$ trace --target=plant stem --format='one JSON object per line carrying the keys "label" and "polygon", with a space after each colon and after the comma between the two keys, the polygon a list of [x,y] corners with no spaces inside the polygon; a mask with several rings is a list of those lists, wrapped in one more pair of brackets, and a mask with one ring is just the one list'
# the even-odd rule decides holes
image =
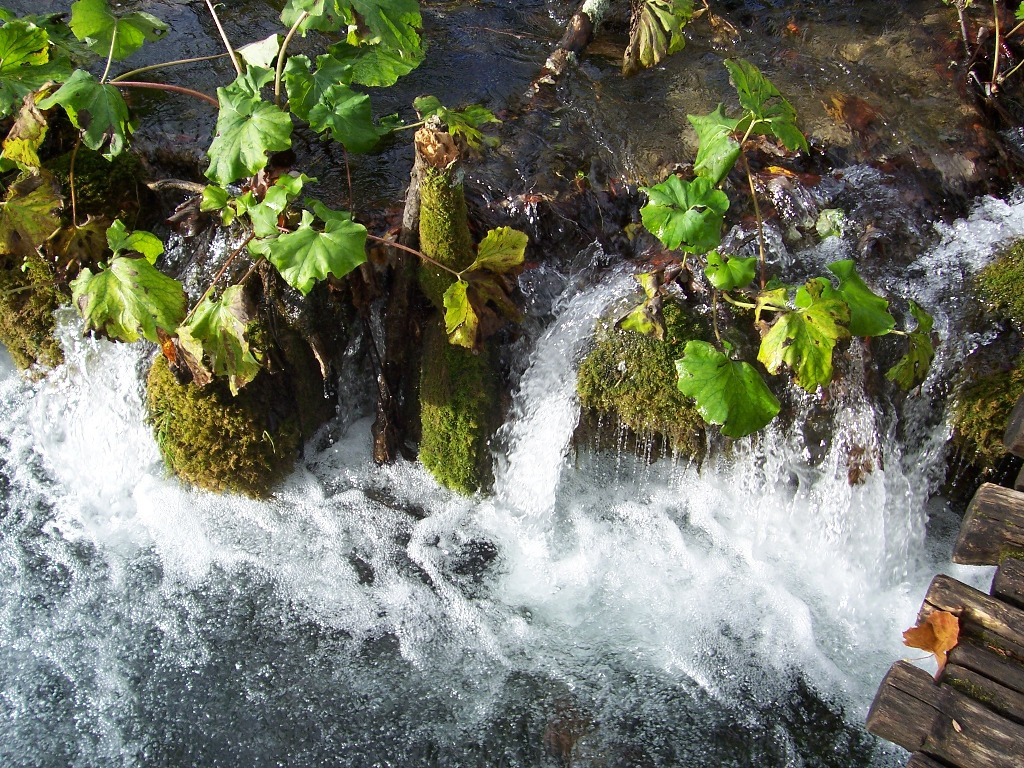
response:
{"label": "plant stem", "polygon": [[113,60],[113,54],[117,36],[117,25],[115,25],[111,36],[110,47],[104,71],[100,81],[101,84],[106,82]]}
{"label": "plant stem", "polygon": [[111,79],[109,82],[115,84],[122,80],[150,71],[158,70],[168,67],[202,62],[227,57],[228,53],[223,53],[214,55],[175,60],[146,66],[131,70]]}
{"label": "plant stem", "polygon": [[237,53],[233,49],[214,7],[212,0],[206,0],[206,4],[209,10],[220,35],[238,76],[242,76],[243,70],[239,61]]}
{"label": "plant stem", "polygon": [[69,184],[72,214],[72,225],[77,227],[77,214],[75,184],[75,165],[78,152],[81,145],[81,136],[79,136],[72,151],[69,163]]}
{"label": "plant stem", "polygon": [[713,329],[717,342],[721,345],[722,341],[718,324],[718,309],[717,311],[718,303],[719,291],[715,289],[712,296],[712,311]]}
{"label": "plant stem", "polygon": [[[746,302],[742,302],[733,298],[726,292],[722,292],[722,297],[729,303],[737,307],[747,309],[756,309],[757,305]],[[772,307],[764,307],[770,309]]]}
{"label": "plant stem", "polygon": [[995,29],[995,38],[993,68],[990,87],[994,89],[997,85],[999,81],[999,70],[1001,39],[1001,31],[998,6],[998,0],[992,0]]}
{"label": "plant stem", "polygon": [[454,270],[442,264],[428,256],[422,252],[395,242],[367,233],[367,238],[374,241],[409,253],[418,257],[424,261],[450,274],[461,280],[462,273]]}
{"label": "plant stem", "polygon": [[342,148],[347,180],[348,189],[349,207],[353,214],[355,213],[355,209],[354,196],[351,173],[348,154],[343,144]]}
{"label": "plant stem", "polygon": [[186,325],[189,321],[197,309],[210,294],[220,279],[235,259],[255,237],[255,233],[250,233],[248,237],[229,255],[222,266],[200,298],[182,322],[181,325]]}
{"label": "plant stem", "polygon": [[309,12],[303,11],[289,30],[284,39],[279,50],[277,63],[276,67],[274,93],[275,104],[279,107],[281,106],[280,92],[286,51],[299,26],[309,17]]}
{"label": "plant stem", "polygon": [[760,286],[763,291],[766,284],[766,270],[765,263],[766,259],[763,226],[763,222],[757,197],[752,174],[746,155],[741,152],[741,156],[744,166],[754,207],[758,233],[758,242],[760,273]]}
{"label": "plant stem", "polygon": [[958,0],[955,4],[957,10],[963,44],[965,49],[965,54],[968,60],[971,58],[971,53],[969,43],[969,36],[964,15],[964,9],[961,2]]}
{"label": "plant stem", "polygon": [[208,95],[192,89],[181,86],[157,83],[137,81],[119,81],[116,86],[127,88],[137,88],[161,90],[189,95],[207,102],[219,108],[219,104],[218,100]]}

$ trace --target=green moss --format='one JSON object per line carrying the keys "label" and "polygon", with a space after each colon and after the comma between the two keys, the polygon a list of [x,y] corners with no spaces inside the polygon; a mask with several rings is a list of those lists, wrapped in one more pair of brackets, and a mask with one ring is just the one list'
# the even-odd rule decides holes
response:
{"label": "green moss", "polygon": [[217,379],[204,388],[179,384],[162,355],[153,364],[148,377],[148,400],[150,416],[161,452],[169,468],[185,481],[209,490],[234,492],[256,497],[264,497],[291,471],[299,452],[302,437],[296,419],[279,416],[280,394],[274,377],[264,372],[232,398],[225,381]]}
{"label": "green moss", "polygon": [[37,255],[26,258],[24,271],[19,261],[13,257],[5,257],[5,263],[0,266],[0,340],[6,347],[15,363],[24,369],[36,364],[51,368],[63,361],[63,353],[53,334],[54,328],[53,312],[61,304],[52,271]]}
{"label": "green moss", "polygon": [[[421,210],[419,233],[421,250],[433,259],[452,269],[459,270],[469,266],[476,256],[469,227],[463,185],[457,179],[457,173],[432,169],[427,169],[420,185]],[[453,281],[451,274],[427,265],[420,269],[420,283],[424,292],[437,309],[443,311],[442,300],[443,294]]]}
{"label": "green moss", "polygon": [[[139,160],[129,152],[124,152],[109,161],[97,152],[81,147],[75,157],[74,175],[77,214],[105,215],[114,218],[139,209],[140,181],[143,174]],[[44,163],[45,167],[56,175],[69,199],[71,153],[67,153]]]}
{"label": "green moss", "polygon": [[580,366],[576,387],[582,405],[603,414],[610,414],[635,432],[663,435],[675,453],[700,460],[705,452],[705,435],[704,422],[690,402],[676,387],[675,360],[682,356],[686,341],[703,336],[702,329],[684,309],[674,302],[667,302],[663,309],[666,326],[666,337],[664,341],[632,331],[620,330],[609,323],[599,328],[597,344]]}
{"label": "green moss", "polygon": [[993,468],[1005,453],[1002,440],[1013,406],[1024,391],[1024,365],[1019,359],[1017,365],[1012,369],[995,373],[976,380],[961,390],[953,406],[954,442],[965,457],[973,457],[973,462],[982,470]]}
{"label": "green moss", "polygon": [[467,349],[449,344],[441,324],[433,324],[424,334],[424,364],[421,375],[420,394],[422,436],[419,451],[420,461],[442,485],[464,494],[472,494],[490,482],[490,463],[488,438],[492,431],[495,396],[495,383],[491,363],[486,353],[474,354]]}

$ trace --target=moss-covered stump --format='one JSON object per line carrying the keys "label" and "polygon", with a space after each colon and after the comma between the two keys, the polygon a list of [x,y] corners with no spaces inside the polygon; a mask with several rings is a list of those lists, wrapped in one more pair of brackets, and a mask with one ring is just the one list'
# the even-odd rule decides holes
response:
{"label": "moss-covered stump", "polygon": [[419,459],[441,485],[460,493],[471,494],[490,483],[491,477],[489,438],[495,425],[496,382],[492,364],[486,354],[475,354],[469,350],[449,344],[443,328],[437,323],[424,333],[424,359],[430,362],[422,367],[420,394],[422,435],[419,450]]}
{"label": "moss-covered stump", "polygon": [[224,380],[216,379],[205,387],[179,383],[171,371],[165,358],[160,355],[153,365],[148,376],[148,406],[159,449],[169,468],[182,479],[201,488],[221,492],[233,492],[255,497],[264,497],[291,471],[299,454],[303,437],[293,408],[283,407],[280,377],[263,373],[233,397]]}
{"label": "moss-covered stump", "polygon": [[582,406],[602,414],[609,414],[637,434],[662,436],[676,454],[700,461],[706,450],[705,424],[691,403],[676,387],[675,360],[682,356],[687,341],[702,337],[702,328],[676,303],[667,301],[663,308],[666,330],[664,341],[632,331],[619,329],[609,322],[599,328],[596,346],[579,367],[577,389]]}
{"label": "moss-covered stump", "polygon": [[55,366],[63,360],[62,350],[54,335],[54,311],[61,303],[52,272],[38,256],[31,256],[24,262],[25,270],[21,268],[22,261],[12,256],[4,256],[0,262],[0,340],[6,347],[15,363],[24,370],[36,364],[46,367]]}
{"label": "moss-covered stump", "polygon": [[1024,393],[1024,361],[1019,359],[1013,368],[987,375],[972,382],[958,394],[953,406],[953,441],[960,456],[974,464],[981,472],[988,472],[995,468],[1006,453],[1002,440],[1010,414],[1019,397]]}

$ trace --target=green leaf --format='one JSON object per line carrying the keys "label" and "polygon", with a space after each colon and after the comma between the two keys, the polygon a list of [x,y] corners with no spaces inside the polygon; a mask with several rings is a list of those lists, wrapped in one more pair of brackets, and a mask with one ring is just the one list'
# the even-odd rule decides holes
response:
{"label": "green leaf", "polygon": [[815,224],[818,235],[823,239],[834,236],[842,236],[846,220],[844,211],[840,209],[822,209]]}
{"label": "green leaf", "polygon": [[658,185],[640,188],[648,195],[649,201],[641,210],[642,221],[646,229],[657,237],[666,247],[693,253],[704,253],[713,249],[720,243],[724,214],[730,204],[725,193],[717,189],[709,178],[699,177],[689,183],[674,175]]}
{"label": "green leaf", "polygon": [[99,331],[113,339],[129,342],[137,341],[141,337],[158,344],[157,328],[172,334],[184,318],[186,301],[183,286],[177,281],[161,273],[145,259],[117,257],[110,261],[108,267],[95,274],[86,267],[71,284],[73,300],[86,322],[87,329]]}
{"label": "green leaf", "polygon": [[207,297],[194,311],[188,323],[179,327],[177,331],[182,348],[202,364],[205,356],[209,361],[209,371],[215,376],[227,377],[231,393],[237,395],[238,390],[253,380],[260,371],[260,364],[253,354],[244,334],[253,317],[253,311],[241,285],[233,285],[225,290],[221,298],[215,301]]}
{"label": "green leaf", "polygon": [[443,296],[443,305],[445,309],[445,327],[451,344],[465,347],[471,349],[475,346],[479,319],[468,297],[468,283],[462,280],[456,280],[445,292]]}
{"label": "green leaf", "polygon": [[838,292],[849,306],[850,310],[849,330],[852,335],[862,337],[881,336],[889,333],[895,326],[895,320],[888,310],[889,302],[872,291],[859,276],[852,260],[842,260],[828,265],[828,269],[840,279]]}
{"label": "green leaf", "polygon": [[1024,1],[1018,7],[1015,12],[1015,18],[1018,20],[1024,20]]}
{"label": "green leaf", "polygon": [[715,251],[707,254],[707,266],[704,271],[712,285],[719,290],[730,291],[744,286],[750,283],[755,277],[758,261],[757,257],[742,258],[734,257],[723,257]]}
{"label": "green leaf", "polygon": [[127,252],[132,252],[142,255],[150,264],[154,264],[156,260],[164,251],[164,245],[158,237],[149,232],[139,230],[129,233],[124,225],[119,219],[115,219],[106,232],[107,243],[115,258]]}
{"label": "green leaf", "polygon": [[313,205],[317,215],[325,224],[322,232],[312,228],[313,216],[304,210],[301,222],[295,231],[268,240],[256,241],[250,244],[250,251],[267,257],[289,284],[304,294],[308,294],[316,282],[325,279],[330,274],[340,279],[366,261],[365,249],[366,231],[364,227],[352,221],[348,214],[330,210],[318,202]]}
{"label": "green leaf", "polygon": [[24,255],[36,250],[60,228],[60,211],[63,205],[58,181],[49,173],[42,171],[35,174],[23,174],[9,187],[6,198],[0,210],[0,247],[4,253]]}
{"label": "green leaf", "polygon": [[[775,312],[784,311],[788,311],[788,306],[789,288],[785,286],[773,286],[770,282],[769,285],[757,295],[755,305],[755,323],[761,323],[761,313],[766,310]],[[828,284],[830,289],[832,284]]]}
{"label": "green leaf", "polygon": [[478,148],[485,143],[493,144],[494,140],[485,137],[480,129],[486,124],[502,122],[492,112],[479,105],[470,105],[461,110],[447,109],[435,96],[423,96],[414,100],[414,107],[423,121],[435,115],[446,125],[453,136],[462,136],[470,147]]}
{"label": "green leaf", "polygon": [[202,193],[200,203],[200,211],[205,212],[221,211],[220,219],[223,226],[229,226],[235,218],[236,212],[235,207],[230,204],[232,197],[227,189],[211,184],[205,186]]}
{"label": "green leaf", "polygon": [[11,162],[23,171],[31,171],[39,168],[41,164],[38,152],[45,138],[48,128],[46,118],[38,108],[36,102],[40,94],[30,94],[25,97],[17,118],[13,126],[3,142],[2,158]]}
{"label": "green leaf", "polygon": [[624,76],[631,76],[641,69],[655,66],[667,56],[683,49],[685,45],[684,28],[693,15],[693,0],[641,0],[639,7],[634,3],[634,13],[631,23],[630,40],[624,55],[622,70]]}
{"label": "green leaf", "polygon": [[372,108],[368,95],[356,92],[346,85],[339,83],[329,87],[323,94],[322,99],[309,110],[308,119],[311,128],[318,132],[329,131],[333,139],[343,144],[350,152],[359,153],[367,152],[375,146],[379,139],[379,134],[373,121]]}
{"label": "green leaf", "polygon": [[299,24],[298,29],[303,35],[312,30],[336,32],[346,28],[350,44],[380,45],[393,54],[418,62],[422,57],[422,48],[418,32],[421,25],[421,18],[417,0],[288,0],[281,14],[282,23],[289,27],[298,22],[302,13],[309,13],[308,17]]}
{"label": "green leaf", "polygon": [[232,84],[217,90],[220,107],[214,139],[207,153],[212,161],[205,175],[220,186],[256,174],[267,165],[267,151],[280,151],[291,147],[292,122],[290,115],[272,103],[262,100],[260,89],[274,78],[273,70],[257,67],[249,67]]}
{"label": "green leaf", "polygon": [[780,405],[755,368],[746,362],[732,360],[709,343],[691,339],[684,349],[684,356],[676,362],[678,377],[677,388],[684,394],[695,399],[698,412],[706,422],[721,425],[723,434],[729,437],[738,438],[748,435],[764,427],[779,413]]}
{"label": "green leaf", "polygon": [[934,356],[934,349],[931,334],[934,322],[932,317],[913,301],[909,301],[910,312],[917,322],[917,329],[907,334],[909,350],[886,374],[886,378],[897,383],[903,390],[907,391],[921,384],[926,378]]}
{"label": "green leaf", "polygon": [[71,5],[71,28],[78,39],[84,41],[92,51],[104,57],[111,55],[114,60],[121,60],[138,50],[145,42],[158,40],[169,30],[167,25],[149,13],[138,11],[119,16],[112,13],[106,0],[79,0]]}
{"label": "green leaf", "polygon": [[381,44],[363,45],[354,45],[342,42],[328,48],[328,53],[340,61],[351,67],[351,81],[365,86],[386,87],[393,85],[401,77],[414,70],[423,60],[425,53],[420,43],[418,34],[412,33],[408,37],[408,44],[397,50]]}
{"label": "green leaf", "polygon": [[477,247],[477,256],[474,262],[468,267],[467,271],[481,270],[483,269],[498,273],[506,273],[514,271],[523,264],[528,237],[524,232],[508,227],[499,227],[489,231]]}
{"label": "green leaf", "polygon": [[308,121],[310,110],[324,99],[327,91],[336,84],[349,84],[352,79],[351,65],[329,54],[318,56],[316,72],[313,71],[309,59],[301,55],[289,57],[285,65],[284,79],[289,101],[289,109],[300,118]]}
{"label": "green leaf", "polygon": [[92,75],[84,70],[76,70],[57,92],[40,102],[40,109],[49,109],[58,104],[63,106],[74,126],[82,130],[83,141],[89,148],[98,151],[108,148],[104,155],[110,160],[124,149],[127,136],[133,128],[124,99],[116,87],[99,83]]}
{"label": "green leaf", "polygon": [[299,21],[303,13],[307,13],[308,17],[299,24],[298,29],[304,36],[309,31],[335,32],[355,24],[355,19],[352,13],[351,4],[345,0],[288,0],[282,11],[281,20],[284,25],[290,28]]}
{"label": "green leaf", "polygon": [[661,309],[661,302],[660,297],[650,297],[625,315],[618,321],[618,325],[621,329],[635,332],[655,338],[662,342],[665,337],[665,324]]}
{"label": "green leaf", "polygon": [[0,30],[0,117],[5,117],[21,106],[26,95],[40,88],[49,81],[59,82],[67,79],[72,71],[67,59],[51,60],[49,50],[49,37],[46,31],[31,23],[23,20],[7,22]]}
{"label": "green leaf", "polygon": [[828,386],[832,377],[832,354],[837,341],[850,335],[846,327],[850,317],[848,305],[839,298],[823,296],[822,286],[814,281],[805,284],[811,302],[807,306],[780,314],[761,342],[758,358],[771,374],[777,373],[784,363],[792,370],[799,386],[812,393],[820,386]]}
{"label": "green leaf", "polygon": [[698,134],[698,151],[694,166],[694,171],[698,176],[707,177],[716,187],[726,177],[736,163],[741,151],[740,143],[731,137],[736,129],[739,121],[727,118],[720,103],[712,113],[702,116],[688,114],[688,119]]}
{"label": "green leaf", "polygon": [[739,59],[724,61],[738,94],[741,105],[752,114],[754,119],[759,125],[755,126],[754,133],[770,133],[780,140],[791,151],[808,150],[806,139],[796,126],[796,111],[769,80],[754,66],[744,60]]}
{"label": "green leaf", "polygon": [[280,49],[280,36],[275,33],[266,38],[240,47],[235,50],[242,58],[246,65],[255,67],[272,68],[276,66],[276,62]]}

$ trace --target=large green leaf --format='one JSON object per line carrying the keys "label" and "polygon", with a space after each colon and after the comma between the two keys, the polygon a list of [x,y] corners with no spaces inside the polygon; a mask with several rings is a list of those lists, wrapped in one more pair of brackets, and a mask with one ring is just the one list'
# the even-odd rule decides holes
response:
{"label": "large green leaf", "polygon": [[909,350],[886,374],[886,379],[896,382],[903,390],[909,390],[921,384],[926,378],[934,356],[934,350],[931,335],[934,322],[932,317],[914,302],[910,300],[909,305],[910,311],[917,323],[916,329],[908,334]]}
{"label": "large green leaf", "polygon": [[443,305],[445,309],[445,327],[451,344],[465,347],[471,349],[475,346],[477,331],[479,324],[479,318],[473,307],[468,295],[469,284],[462,280],[456,280],[445,292],[443,296]]}
{"label": "large green leaf", "polygon": [[528,237],[524,232],[508,227],[499,227],[488,232],[478,246],[476,259],[470,266],[467,271],[479,270],[483,269],[498,273],[506,273],[516,270],[523,264]]}
{"label": "large green leaf", "polygon": [[0,209],[0,248],[5,253],[24,255],[36,250],[59,229],[62,204],[59,182],[49,173],[43,171],[36,174],[23,174],[9,187],[6,198]]}
{"label": "large green leaf", "polygon": [[309,31],[336,32],[354,25],[355,21],[350,3],[346,0],[288,0],[282,10],[281,19],[282,23],[289,28],[302,19],[302,13],[308,14],[306,18],[298,26],[299,31],[304,35]]}
{"label": "large green leaf", "polygon": [[137,230],[129,233],[127,229],[119,219],[115,219],[106,232],[107,244],[115,257],[127,253],[136,253],[142,255],[150,264],[154,264],[156,260],[164,251],[164,245],[158,237],[147,231]]}
{"label": "large green leaf", "polygon": [[39,103],[40,109],[49,109],[58,104],[62,105],[75,127],[81,129],[84,143],[91,149],[98,151],[107,148],[103,155],[109,159],[119,154],[124,149],[127,136],[133,128],[124,99],[116,87],[99,83],[92,75],[84,70],[76,70],[59,90]]}
{"label": "large green leaf", "polygon": [[231,392],[236,395],[238,390],[254,379],[260,370],[260,364],[253,354],[245,335],[246,330],[253,318],[253,311],[241,285],[235,285],[226,289],[220,300],[212,300],[208,297],[196,308],[188,322],[177,329],[180,344],[203,368],[204,354],[209,363],[209,371],[215,376],[227,377]]}
{"label": "large green leaf", "polygon": [[888,310],[889,302],[872,291],[859,276],[852,260],[841,260],[828,265],[828,269],[840,279],[838,292],[850,307],[849,331],[853,336],[868,337],[888,334],[895,326],[895,320]]}
{"label": "large green leaf", "polygon": [[350,84],[352,77],[351,65],[331,55],[325,54],[317,57],[315,72],[308,57],[301,55],[289,57],[285,67],[284,80],[287,91],[289,109],[300,118],[307,121],[311,109],[323,100],[327,91],[336,84]]}
{"label": "large green leaf", "polygon": [[313,288],[314,284],[330,275],[341,278],[366,261],[365,247],[366,231],[363,226],[354,222],[348,214],[332,211],[318,202],[313,205],[317,215],[324,223],[323,232],[313,228],[313,215],[304,210],[301,222],[295,231],[270,239],[250,243],[250,252],[267,257],[289,284],[305,295]]}
{"label": "large green leaf", "polygon": [[460,110],[447,109],[435,96],[423,96],[414,100],[414,107],[423,121],[435,115],[448,127],[448,131],[454,136],[462,136],[469,146],[476,148],[486,143],[492,144],[495,142],[482,134],[481,128],[487,124],[501,122],[491,111],[479,105],[474,104]]}
{"label": "large green leaf", "polygon": [[821,285],[812,280],[806,287],[810,301],[808,305],[779,315],[761,343],[758,358],[771,374],[777,373],[784,364],[792,370],[798,385],[812,393],[820,386],[826,386],[831,382],[833,370],[832,361],[833,351],[837,341],[850,335],[847,326],[850,318],[849,307],[840,298],[824,296]]}
{"label": "large green leaf", "polygon": [[328,32],[347,31],[350,44],[379,44],[389,51],[404,58],[419,60],[423,56],[418,31],[422,23],[417,0],[288,0],[281,14],[282,22],[289,27],[298,22],[303,12],[309,15],[297,27],[303,34],[312,30]]}
{"label": "large green leaf", "polygon": [[656,236],[666,247],[694,253],[704,253],[717,247],[721,240],[721,231],[725,212],[729,206],[729,199],[723,192],[717,189],[710,179],[701,176],[688,183],[674,175],[663,182],[652,187],[640,188],[648,195],[649,201],[641,210],[642,221],[646,229]]}
{"label": "large green leaf", "polygon": [[779,412],[780,404],[755,368],[746,362],[732,360],[709,343],[691,339],[684,349],[684,356],[676,362],[678,377],[677,387],[684,394],[695,399],[698,411],[706,422],[721,425],[723,434],[733,438],[743,437],[760,429],[770,422]]}
{"label": "large green leaf", "polygon": [[273,70],[257,67],[249,67],[232,84],[217,90],[220,107],[214,139],[207,153],[211,161],[205,175],[221,186],[255,174],[267,165],[267,151],[282,151],[291,146],[292,121],[290,115],[272,103],[261,99],[260,89],[274,78]]}
{"label": "large green leaf", "polygon": [[720,103],[715,110],[707,115],[688,115],[688,119],[698,134],[698,151],[694,166],[694,172],[698,175],[710,179],[715,186],[719,185],[736,163],[741,151],[740,144],[732,136],[739,122],[725,116]]}
{"label": "large green leaf", "polygon": [[327,51],[333,56],[351,66],[352,70],[351,81],[365,86],[386,87],[394,84],[400,78],[418,67],[425,55],[417,34],[411,30],[408,34],[408,44],[399,49],[380,44],[362,45],[355,45],[343,42],[331,46]]}
{"label": "large green leaf", "polygon": [[758,259],[755,257],[741,258],[733,256],[729,257],[723,257],[714,250],[707,255],[707,265],[704,271],[712,285],[719,290],[730,291],[748,285],[755,277]]}
{"label": "large green leaf", "polygon": [[343,144],[351,152],[360,153],[370,151],[379,140],[380,135],[373,121],[372,107],[368,95],[354,91],[346,85],[339,83],[329,87],[323,94],[322,98],[309,110],[308,119],[311,128],[318,132],[329,131],[333,139]]}
{"label": "large green leaf", "polygon": [[755,66],[743,59],[724,61],[738,94],[742,107],[752,113],[754,118],[759,124],[754,129],[754,133],[770,133],[780,140],[790,150],[808,150],[806,139],[796,126],[796,111],[777,89]]}
{"label": "large green leaf", "polygon": [[140,48],[145,42],[158,40],[169,30],[167,25],[149,13],[138,11],[118,16],[112,13],[106,0],[79,0],[71,5],[71,28],[78,39],[84,41],[93,52],[105,57],[109,55],[116,60],[124,59]]}
{"label": "large green leaf", "polygon": [[71,72],[71,67],[66,58],[51,60],[49,46],[50,38],[45,30],[25,20],[14,20],[0,26],[0,117],[5,117],[21,106],[25,96],[41,87],[49,81],[59,82],[67,79]]}
{"label": "large green leaf", "polygon": [[634,4],[629,43],[624,55],[622,71],[625,76],[631,76],[641,69],[655,66],[667,56],[683,49],[685,45],[684,28],[693,15],[693,0],[641,0]]}
{"label": "large green leaf", "polygon": [[73,300],[86,322],[87,329],[101,331],[110,338],[128,342],[136,341],[141,337],[158,344],[157,328],[172,335],[184,318],[186,302],[183,286],[177,281],[161,273],[144,258],[115,257],[106,268],[95,274],[86,267],[71,284]]}

